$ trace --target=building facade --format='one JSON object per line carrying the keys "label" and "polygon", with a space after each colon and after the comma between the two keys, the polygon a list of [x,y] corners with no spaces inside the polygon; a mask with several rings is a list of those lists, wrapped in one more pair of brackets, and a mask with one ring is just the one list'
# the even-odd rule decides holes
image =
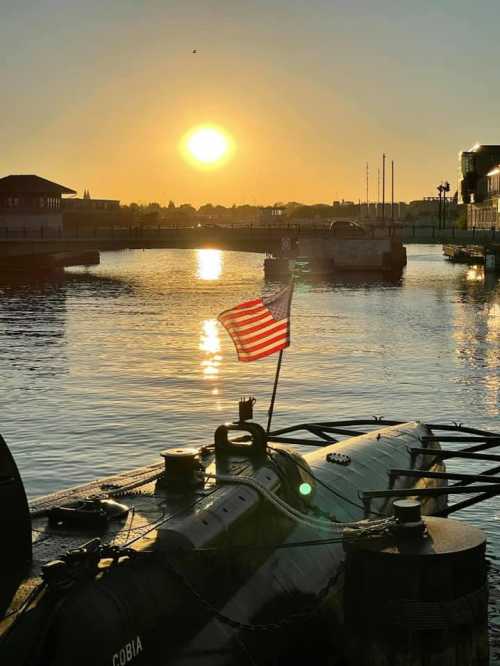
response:
{"label": "building facade", "polygon": [[120,200],[98,199],[93,199],[89,196],[85,196],[82,198],[67,198],[62,201],[62,207],[64,211],[101,211],[118,210],[120,207]]}
{"label": "building facade", "polygon": [[492,229],[499,229],[500,171],[500,145],[483,145],[477,144],[471,149],[460,154],[460,172],[461,177],[460,190],[461,198],[467,209],[467,228]]}
{"label": "building facade", "polygon": [[76,191],[69,188],[35,175],[10,175],[0,179],[0,228],[17,231],[21,230],[48,229],[57,231],[62,230],[62,194],[76,194]]}
{"label": "building facade", "polygon": [[467,151],[463,151],[460,155],[460,189],[461,201],[466,204],[476,203],[475,204],[484,202],[488,197],[488,175],[493,168],[500,164],[500,145],[483,145],[477,144]]}
{"label": "building facade", "polygon": [[470,203],[467,207],[467,222],[469,228],[490,229],[500,229],[500,164],[497,164],[486,176],[486,195],[480,203]]}

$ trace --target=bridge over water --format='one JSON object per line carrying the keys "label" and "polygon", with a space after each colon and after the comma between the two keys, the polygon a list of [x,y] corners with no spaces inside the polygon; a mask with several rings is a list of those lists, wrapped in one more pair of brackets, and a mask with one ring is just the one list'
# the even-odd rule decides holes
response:
{"label": "bridge over water", "polygon": [[[252,252],[272,252],[281,247],[282,239],[321,238],[334,241],[336,236],[325,226],[304,225],[260,226],[208,227],[140,227],[100,228],[66,231],[39,229],[16,229],[0,228],[0,257],[24,256],[65,252],[107,251],[142,248],[197,248],[210,247],[225,250],[234,250]],[[462,245],[481,245],[500,241],[500,231],[480,229],[462,230],[453,228],[440,230],[435,227],[412,226],[373,228],[367,233],[374,239],[390,236],[399,237],[404,244],[413,243],[435,244],[456,243]]]}
{"label": "bridge over water", "polygon": [[[99,253],[103,251],[117,251],[127,249],[177,248],[189,249],[208,248],[263,253],[277,253],[280,249],[284,239],[289,239],[291,246],[297,241],[304,240],[304,245],[311,245],[312,238],[324,250],[329,246],[328,252],[341,253],[345,236],[338,236],[326,226],[302,225],[280,226],[214,227],[141,227],[99,228],[80,230],[17,229],[0,228],[0,271],[20,271],[45,270],[60,266],[99,264]],[[359,244],[355,244],[355,254],[361,253],[364,258],[348,258],[352,253],[352,245],[342,263],[336,256],[337,264],[346,263],[351,267],[380,262],[392,264],[395,260],[392,255],[397,244],[389,243],[391,259],[386,254],[387,238],[399,239],[403,244],[418,243],[447,244],[446,252],[451,256],[463,256],[463,250],[455,252],[456,246],[470,246],[477,261],[493,252],[493,257],[500,255],[500,244],[496,241],[496,230],[459,230],[454,228],[442,230],[414,225],[406,227],[371,228]],[[493,258],[493,266],[500,264],[500,259]],[[451,250],[448,244],[456,244]],[[369,249],[372,240],[374,249]]]}

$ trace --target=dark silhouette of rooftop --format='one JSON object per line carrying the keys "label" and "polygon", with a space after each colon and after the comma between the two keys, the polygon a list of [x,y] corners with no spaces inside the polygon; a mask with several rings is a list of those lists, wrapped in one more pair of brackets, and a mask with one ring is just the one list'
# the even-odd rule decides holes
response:
{"label": "dark silhouette of rooftop", "polygon": [[43,194],[61,195],[64,194],[76,194],[76,191],[64,186],[35,175],[10,175],[0,179],[0,192],[16,193]]}

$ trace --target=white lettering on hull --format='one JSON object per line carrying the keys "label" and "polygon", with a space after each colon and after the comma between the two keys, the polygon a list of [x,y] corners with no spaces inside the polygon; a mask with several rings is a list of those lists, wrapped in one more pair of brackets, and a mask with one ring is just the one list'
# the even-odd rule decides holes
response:
{"label": "white lettering on hull", "polygon": [[112,656],[112,666],[125,666],[138,656],[143,649],[142,642],[139,635],[126,644],[117,652]]}

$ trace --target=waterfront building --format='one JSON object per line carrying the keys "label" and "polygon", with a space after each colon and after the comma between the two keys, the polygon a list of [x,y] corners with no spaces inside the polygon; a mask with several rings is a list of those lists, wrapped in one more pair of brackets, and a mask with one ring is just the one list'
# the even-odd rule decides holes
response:
{"label": "waterfront building", "polygon": [[499,227],[499,210],[500,188],[499,183],[500,145],[485,145],[477,144],[470,149],[460,154],[460,166],[461,176],[460,191],[462,203],[466,204],[467,214],[467,228],[495,229]]}
{"label": "waterfront building", "polygon": [[76,197],[68,198],[63,200],[62,205],[64,211],[101,211],[118,210],[120,207],[120,200],[102,199],[97,199],[91,198],[89,190],[87,188],[84,192],[83,197],[80,198]]}
{"label": "waterfront building", "polygon": [[283,205],[276,205],[272,206],[262,207],[260,210],[260,222],[266,224],[283,222],[285,218],[286,212],[286,207]]}
{"label": "waterfront building", "polygon": [[466,204],[481,203],[488,198],[488,175],[491,170],[500,163],[500,145],[483,145],[477,144],[469,150],[460,152],[460,162],[461,180],[460,187],[461,201]]}
{"label": "waterfront building", "polygon": [[18,230],[48,229],[57,231],[62,230],[62,194],[76,194],[76,191],[36,175],[10,175],[0,179],[0,228]]}
{"label": "waterfront building", "polygon": [[497,164],[494,168],[487,173],[485,178],[486,186],[486,195],[480,203],[469,203],[467,206],[467,222],[469,228],[478,228],[495,229],[500,228],[500,164]]}

